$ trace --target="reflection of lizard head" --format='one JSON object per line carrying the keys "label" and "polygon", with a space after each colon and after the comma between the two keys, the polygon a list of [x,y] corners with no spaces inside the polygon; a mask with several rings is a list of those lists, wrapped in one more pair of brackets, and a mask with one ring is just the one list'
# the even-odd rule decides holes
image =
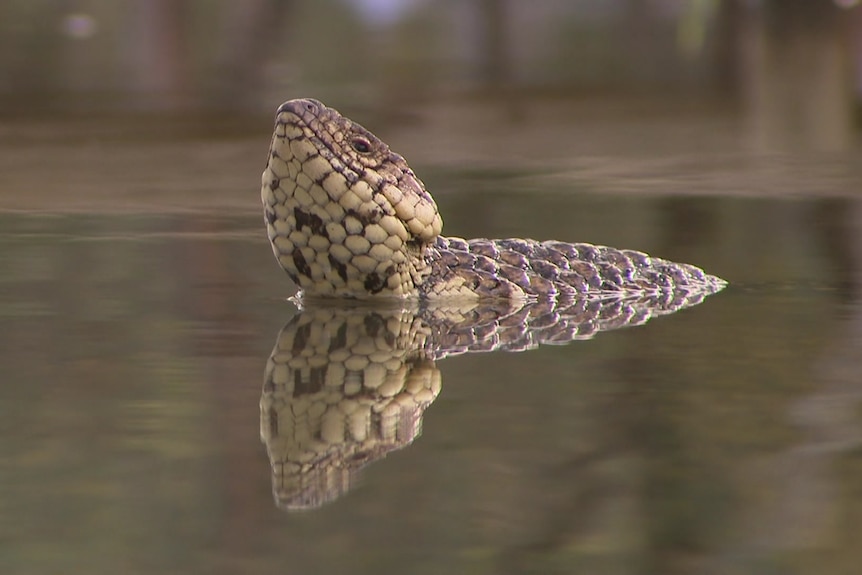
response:
{"label": "reflection of lizard head", "polygon": [[542,344],[558,344],[592,337],[599,332],[643,324],[653,316],[667,314],[700,303],[703,294],[669,292],[633,298],[575,299],[565,302],[516,302],[501,299],[483,305],[467,302],[433,306],[427,303],[413,308],[311,307],[300,312],[282,329],[267,364],[261,401],[261,436],[266,445],[272,469],[273,490],[277,506],[290,510],[315,508],[346,493],[355,482],[357,472],[361,467],[411,443],[420,432],[423,412],[438,395],[442,379],[434,361],[461,353],[528,350]]}
{"label": "reflection of lizard head", "polygon": [[261,436],[266,445],[272,468],[273,494],[279,507],[290,510],[314,508],[338,498],[355,483],[357,471],[365,465],[411,443],[420,432],[423,410],[435,399],[442,381],[433,360],[423,358],[420,352],[428,332],[411,312],[379,310],[362,314],[350,313],[346,310],[308,310],[295,317],[281,332],[267,364],[261,403]]}

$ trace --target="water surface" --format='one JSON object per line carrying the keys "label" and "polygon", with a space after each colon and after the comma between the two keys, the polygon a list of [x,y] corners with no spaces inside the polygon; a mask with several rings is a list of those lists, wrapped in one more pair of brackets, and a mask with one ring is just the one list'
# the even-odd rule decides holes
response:
{"label": "water surface", "polygon": [[420,417],[422,433],[413,442],[364,467],[356,483],[328,503],[299,512],[276,506],[259,407],[265,368],[279,332],[298,312],[286,298],[294,290],[273,259],[258,214],[0,214],[0,430],[0,570],[4,573],[211,573],[215,572],[460,573],[828,573],[851,572],[862,560],[856,537],[862,528],[860,402],[862,398],[862,297],[859,276],[860,205],[851,199],[793,200],[602,196],[500,185],[475,186],[475,178],[454,179],[438,198],[449,235],[552,238],[628,247],[698,265],[731,281],[730,287],[699,305],[634,327],[600,333],[591,339],[524,352],[466,354],[437,361],[441,386]]}

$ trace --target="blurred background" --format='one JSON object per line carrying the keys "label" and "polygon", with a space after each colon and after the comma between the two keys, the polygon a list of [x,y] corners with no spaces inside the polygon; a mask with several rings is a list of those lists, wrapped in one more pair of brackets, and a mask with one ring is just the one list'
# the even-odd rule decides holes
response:
{"label": "blurred background", "polygon": [[534,99],[563,100],[637,96],[669,101],[698,101],[735,108],[752,116],[789,111],[802,132],[818,136],[816,144],[836,146],[845,141],[853,107],[862,93],[862,25],[855,0],[544,0],[532,3],[497,0],[255,0],[240,2],[209,0],[73,0],[7,1],[2,2],[0,85],[4,115],[85,114],[123,114],[141,112],[246,114],[268,112],[288,96],[311,93],[335,104],[373,109],[396,118],[426,105],[470,99],[488,99],[508,104],[508,120],[518,120],[520,103]]}
{"label": "blurred background", "polygon": [[[846,0],[0,0],[0,573],[401,573],[855,573],[862,562],[862,386],[862,149],[859,136],[862,93],[862,5]],[[275,509],[259,411],[263,370],[278,332],[297,310],[283,299],[295,289],[273,260],[261,219],[259,187],[277,105],[294,97],[316,97],[369,128],[405,156],[439,203],[447,236],[552,238],[628,247],[697,265],[730,281],[730,287],[694,308],[589,340],[517,354],[472,354],[442,360],[443,389],[424,415],[424,433],[415,444],[369,466],[357,488],[319,511],[296,515]]]}
{"label": "blurred background", "polygon": [[[108,168],[130,162],[120,149],[103,150],[109,143],[194,137],[209,142],[196,156],[187,146],[136,150],[160,169],[136,175],[144,179],[170,173],[168,185],[192,168],[223,201],[242,201],[264,150],[274,108],[288,98],[312,95],[374,129],[416,165],[532,165],[579,168],[582,177],[590,170],[610,169],[586,158],[687,154],[814,153],[856,151],[862,93],[862,11],[854,0],[550,0],[529,3],[506,0],[111,0],[4,0],[0,5],[0,143],[5,146],[0,207],[33,207],[70,201],[92,205],[137,200],[132,189],[101,190],[118,176]],[[76,184],[59,197],[27,184],[33,162],[47,147],[71,144],[95,147],[66,166],[67,153],[58,154],[58,171],[79,173]],[[169,203],[196,203],[172,193]],[[778,179],[768,191],[781,192],[785,181]],[[813,167],[823,170],[821,155]],[[35,144],[28,154],[19,148]]]}

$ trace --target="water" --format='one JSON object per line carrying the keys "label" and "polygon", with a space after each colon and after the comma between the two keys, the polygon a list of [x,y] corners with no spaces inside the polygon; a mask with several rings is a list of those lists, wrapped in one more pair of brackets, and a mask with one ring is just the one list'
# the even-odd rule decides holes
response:
{"label": "water", "polygon": [[519,353],[475,353],[442,359],[429,368],[442,383],[420,410],[422,435],[366,465],[349,486],[320,507],[296,512],[276,504],[260,406],[266,365],[281,329],[296,317],[289,282],[274,262],[257,213],[223,216],[204,213],[67,215],[0,214],[0,488],[0,573],[391,573],[573,573],[851,573],[862,560],[857,541],[860,529],[862,321],[859,276],[860,204],[850,199],[792,200],[598,196],[546,186],[525,190],[504,177],[482,187],[476,177],[450,178],[438,200],[450,235],[551,237],[635,248],[701,266],[731,281],[730,287],[697,306],[634,327],[604,332],[591,339]]}

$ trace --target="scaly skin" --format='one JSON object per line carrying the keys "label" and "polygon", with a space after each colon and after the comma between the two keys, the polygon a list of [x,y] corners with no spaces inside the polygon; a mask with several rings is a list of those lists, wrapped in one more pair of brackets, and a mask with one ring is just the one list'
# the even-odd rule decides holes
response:
{"label": "scaly skin", "polygon": [[267,165],[262,177],[261,193],[268,236],[280,265],[307,297],[456,299],[505,299],[559,301],[582,295],[621,296],[677,291],[708,295],[724,288],[726,282],[693,266],[650,257],[645,253],[588,244],[522,239],[493,240],[441,237],[442,221],[434,201],[404,159],[366,129],[314,99],[296,99],[279,106]]}
{"label": "scaly skin", "polygon": [[279,507],[289,510],[316,508],[343,495],[354,483],[362,467],[410,444],[420,433],[423,413],[439,394],[443,379],[435,360],[466,353],[527,350],[542,344],[558,344],[592,337],[602,331],[640,325],[653,318],[699,303],[699,299],[671,299],[648,295],[644,298],[598,300],[578,298],[565,307],[548,302],[519,303],[510,300],[476,303],[415,305],[362,307],[362,305],[313,307],[296,314],[281,331],[266,366],[260,406],[260,432],[271,462],[273,494]]}
{"label": "scaly skin", "polygon": [[399,306],[381,306],[350,301],[347,305],[310,306],[294,316],[280,332],[266,366],[260,405],[260,432],[271,463],[273,494],[279,507],[289,510],[316,508],[343,495],[354,484],[361,468],[412,442],[421,431],[422,416],[441,391],[442,377],[436,361],[459,354],[496,351],[521,352],[545,344],[557,345],[591,338],[601,332],[642,325],[654,317],[670,314],[702,302],[702,295],[663,292],[640,297],[599,299],[581,296],[568,302],[519,302],[514,300],[406,302]]}

